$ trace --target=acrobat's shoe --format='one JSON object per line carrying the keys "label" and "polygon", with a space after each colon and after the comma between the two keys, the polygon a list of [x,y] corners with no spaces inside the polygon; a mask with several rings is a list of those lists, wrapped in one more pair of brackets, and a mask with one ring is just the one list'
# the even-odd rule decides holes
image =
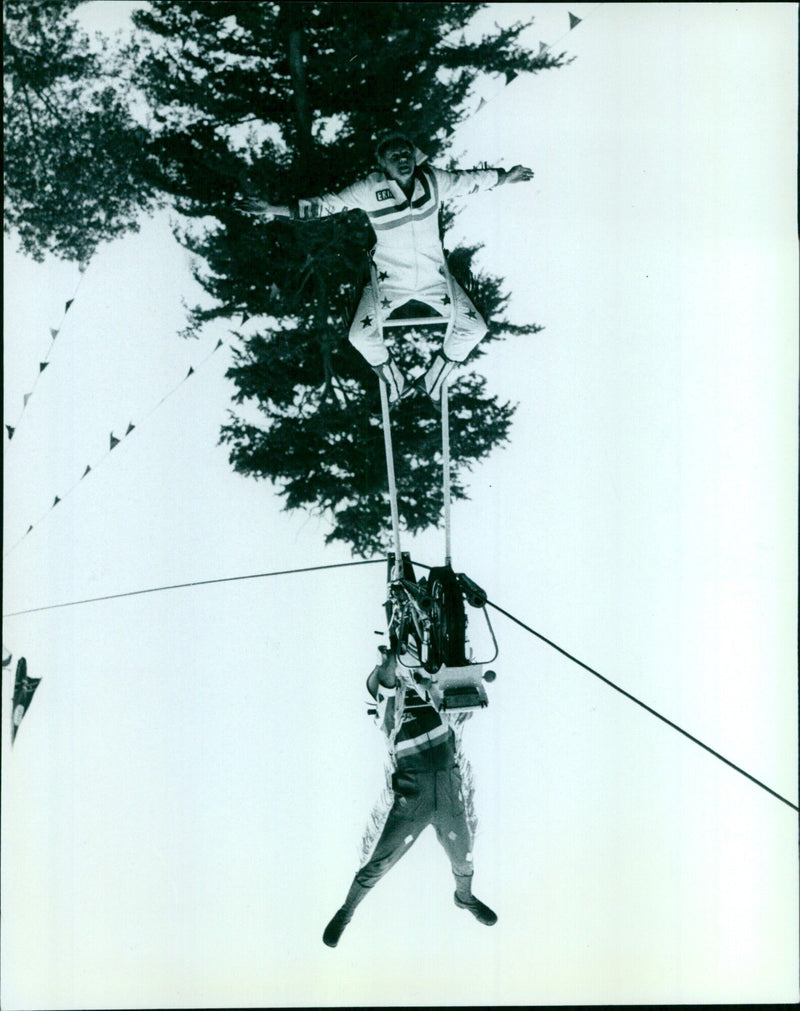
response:
{"label": "acrobat's shoe", "polygon": [[458,363],[447,358],[441,352],[437,352],[427,370],[422,377],[421,385],[436,406],[440,405],[442,389],[450,374]]}
{"label": "acrobat's shoe", "polygon": [[389,403],[394,404],[401,398],[406,384],[405,379],[397,364],[390,355],[385,362],[377,366],[372,366],[373,370],[378,376],[381,381],[387,386]]}
{"label": "acrobat's shoe", "polygon": [[494,925],[497,920],[497,915],[488,906],[472,895],[465,899],[459,898],[458,894],[454,893],[455,904],[460,908],[468,909],[480,923],[487,925]]}
{"label": "acrobat's shoe", "polygon": [[350,921],[351,917],[344,908],[340,908],[328,924],[323,934],[323,942],[330,947],[336,947],[341,936],[345,928]]}

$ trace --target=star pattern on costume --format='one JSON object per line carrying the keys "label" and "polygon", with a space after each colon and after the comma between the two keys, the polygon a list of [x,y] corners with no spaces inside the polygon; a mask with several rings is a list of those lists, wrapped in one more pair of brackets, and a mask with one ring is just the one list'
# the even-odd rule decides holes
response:
{"label": "star pattern on costume", "polygon": [[449,296],[450,295],[445,294],[443,300],[443,305],[447,305],[451,304],[451,300]]}
{"label": "star pattern on costume", "polygon": [[388,298],[384,297],[381,301],[381,306],[384,308],[388,308],[391,306],[391,302]]}
{"label": "star pattern on costume", "polygon": [[470,319],[474,319],[477,317],[477,313],[473,310],[471,310],[471,309],[467,311],[467,315]]}
{"label": "star pattern on costume", "polygon": [[388,279],[389,274],[385,271],[381,270],[378,274],[378,279],[382,281]]}
{"label": "star pattern on costume", "polygon": [[372,325],[372,318],[369,314],[361,320],[361,324],[364,328],[368,327]]}

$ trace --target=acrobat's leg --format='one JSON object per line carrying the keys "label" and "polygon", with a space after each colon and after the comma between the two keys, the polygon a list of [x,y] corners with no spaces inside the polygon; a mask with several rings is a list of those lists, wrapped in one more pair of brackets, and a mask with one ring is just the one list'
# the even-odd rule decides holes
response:
{"label": "acrobat's leg", "polygon": [[444,338],[441,351],[435,355],[422,379],[422,385],[434,404],[438,406],[441,396],[443,386],[448,380],[453,370],[464,361],[485,335],[488,329],[484,320],[460,285],[451,276],[448,281],[451,294],[453,318]]}
{"label": "acrobat's leg", "polygon": [[457,907],[468,909],[478,921],[486,925],[493,925],[497,920],[497,915],[484,903],[472,894],[473,865],[472,860],[472,837],[466,817],[462,782],[460,772],[455,768],[437,774],[440,800],[434,822],[437,837],[445,850],[450,860],[456,886],[454,900]]}
{"label": "acrobat's leg", "polygon": [[349,340],[371,366],[380,379],[387,387],[390,404],[399,400],[405,387],[405,378],[389,352],[382,334],[381,317],[375,301],[373,284],[368,284],[363,292],[349,332]]}
{"label": "acrobat's leg", "polygon": [[430,819],[430,797],[420,795],[420,784],[413,775],[397,773],[395,777],[395,799],[389,815],[371,856],[355,875],[344,903],[326,927],[323,936],[324,944],[334,948],[356,908],[372,887],[386,874],[411,846]]}
{"label": "acrobat's leg", "polygon": [[349,340],[371,366],[375,367],[384,363],[388,357],[389,353],[380,330],[378,313],[372,284],[367,284],[364,289],[349,331]]}
{"label": "acrobat's leg", "polygon": [[454,321],[443,343],[442,352],[447,359],[460,363],[464,361],[486,334],[488,329],[487,324],[462,287],[451,276],[449,280],[454,306]]}

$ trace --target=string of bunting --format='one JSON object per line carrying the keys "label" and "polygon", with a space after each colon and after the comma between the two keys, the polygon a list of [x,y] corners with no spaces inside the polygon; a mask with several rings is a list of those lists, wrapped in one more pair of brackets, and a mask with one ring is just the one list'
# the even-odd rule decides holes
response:
{"label": "string of bunting", "polygon": [[67,314],[76,298],[88,265],[82,263],[78,267],[80,277],[71,298],[66,301],[61,320],[58,327],[50,328],[50,343],[44,357],[39,363],[38,370],[30,391],[23,395],[23,404],[15,424],[5,424],[8,439],[11,440],[20,424],[30,401],[34,394],[40,378],[50,363],[50,359],[56,340],[64,326]]}
{"label": "string of bunting", "polygon": [[197,367],[190,366],[184,378],[164,395],[136,425],[131,420],[124,433],[118,437],[114,434],[113,429],[109,434],[108,447],[104,454],[92,464],[87,464],[85,470],[73,485],[60,495],[56,495],[52,503],[44,513],[34,522],[30,524],[22,535],[9,549],[3,556],[5,560],[25,538],[42,523],[47,516],[83,482],[87,475],[97,470],[116,447],[133,432],[143,426],[152,415],[156,411],[198,370],[203,367],[212,356],[224,343],[221,337],[213,349]]}

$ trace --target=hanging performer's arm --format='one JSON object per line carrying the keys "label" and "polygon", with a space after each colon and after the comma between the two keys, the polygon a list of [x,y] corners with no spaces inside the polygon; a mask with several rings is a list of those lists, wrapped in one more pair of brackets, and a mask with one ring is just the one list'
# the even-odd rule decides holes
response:
{"label": "hanging performer's arm", "polygon": [[451,171],[431,167],[438,188],[440,200],[469,195],[482,190],[493,189],[498,186],[516,182],[529,181],[535,176],[533,170],[520,164],[507,171],[500,168],[491,168]]}
{"label": "hanging performer's arm", "polygon": [[365,195],[368,190],[367,181],[360,181],[336,193],[327,193],[316,197],[300,199],[289,204],[280,205],[274,204],[263,198],[252,196],[243,197],[238,202],[239,207],[247,213],[266,218],[284,217],[292,219],[306,220],[324,217],[357,209],[363,209]]}
{"label": "hanging performer's arm", "polygon": [[370,674],[367,680],[367,688],[376,701],[376,721],[386,735],[390,736],[394,727],[397,680],[396,673],[396,666],[397,660],[394,654],[382,647],[382,658]]}

